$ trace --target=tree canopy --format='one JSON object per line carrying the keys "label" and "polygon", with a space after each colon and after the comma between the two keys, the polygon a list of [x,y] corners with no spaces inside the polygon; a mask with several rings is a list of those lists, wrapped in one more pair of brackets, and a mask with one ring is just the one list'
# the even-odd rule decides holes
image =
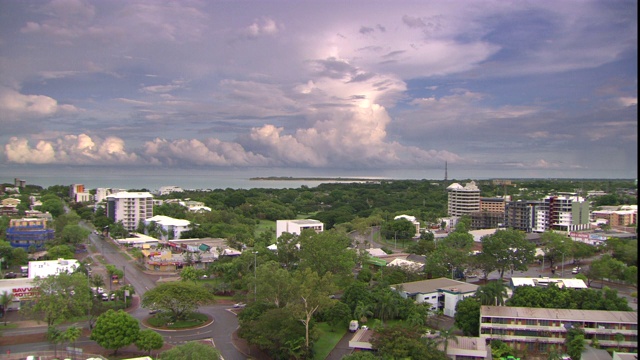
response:
{"label": "tree canopy", "polygon": [[90,335],[90,339],[95,341],[102,347],[110,350],[114,350],[114,355],[116,355],[118,350],[135,342],[138,338],[140,329],[139,328],[138,320],[133,317],[129,314],[122,310],[115,311],[111,309],[98,317],[96,324]]}
{"label": "tree canopy", "polygon": [[184,318],[190,312],[196,310],[198,306],[208,304],[214,301],[209,292],[203,287],[187,282],[177,281],[179,282],[165,282],[148,291],[143,295],[142,306],[148,308],[152,308],[164,310],[171,314],[171,318],[175,320]]}

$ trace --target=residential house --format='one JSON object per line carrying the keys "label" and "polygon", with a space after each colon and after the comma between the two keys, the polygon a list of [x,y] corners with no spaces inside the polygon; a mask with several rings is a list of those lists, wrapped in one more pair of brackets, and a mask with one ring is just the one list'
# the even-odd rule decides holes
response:
{"label": "residential house", "polygon": [[478,288],[478,285],[463,282],[446,278],[439,278],[435,279],[425,280],[391,285],[391,288],[396,291],[404,298],[409,298],[418,303],[428,303],[431,305],[430,310],[434,311],[438,310],[442,310],[444,315],[452,317],[455,315],[457,302],[469,296],[473,296]]}

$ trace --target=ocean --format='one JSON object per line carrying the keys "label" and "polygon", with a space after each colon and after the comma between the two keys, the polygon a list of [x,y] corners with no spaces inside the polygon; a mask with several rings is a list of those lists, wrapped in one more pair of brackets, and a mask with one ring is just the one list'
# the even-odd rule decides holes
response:
{"label": "ocean", "polygon": [[302,186],[315,187],[323,183],[338,181],[321,180],[250,180],[256,177],[286,177],[299,178],[303,177],[328,178],[358,178],[374,180],[387,179],[422,179],[427,177],[419,173],[411,175],[406,173],[402,174],[396,172],[388,173],[376,171],[357,171],[279,168],[223,169],[193,169],[125,168],[66,166],[56,167],[44,166],[38,167],[16,166],[9,167],[5,166],[0,167],[0,183],[8,183],[13,184],[16,177],[24,181],[28,184],[38,185],[44,188],[55,185],[83,184],[87,189],[104,188],[116,188],[128,190],[139,189],[156,190],[164,186],[177,186],[187,190],[272,188],[276,189],[297,188]]}

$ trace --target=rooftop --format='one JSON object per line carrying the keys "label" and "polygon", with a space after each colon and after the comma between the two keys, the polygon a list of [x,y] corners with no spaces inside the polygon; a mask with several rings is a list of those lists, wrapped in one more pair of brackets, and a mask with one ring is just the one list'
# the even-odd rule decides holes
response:
{"label": "rooftop", "polygon": [[589,321],[600,322],[619,322],[636,324],[638,321],[638,316],[637,312],[597,310],[558,309],[533,308],[525,307],[493,306],[481,306],[481,316],[512,318],[545,319],[555,319],[571,321],[582,320],[588,319]]}

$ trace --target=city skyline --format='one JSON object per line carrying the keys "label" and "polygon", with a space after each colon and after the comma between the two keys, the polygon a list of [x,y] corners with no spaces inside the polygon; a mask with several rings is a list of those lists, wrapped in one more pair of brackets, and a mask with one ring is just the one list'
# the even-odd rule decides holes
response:
{"label": "city skyline", "polygon": [[[0,2],[0,170],[6,174],[23,168],[33,172],[97,166],[117,169],[215,169],[277,169],[283,177],[293,173],[402,178],[442,178],[448,165],[449,178],[637,178],[637,1],[397,1],[138,1],[116,2],[69,0]],[[422,169],[433,176],[411,175]]]}

